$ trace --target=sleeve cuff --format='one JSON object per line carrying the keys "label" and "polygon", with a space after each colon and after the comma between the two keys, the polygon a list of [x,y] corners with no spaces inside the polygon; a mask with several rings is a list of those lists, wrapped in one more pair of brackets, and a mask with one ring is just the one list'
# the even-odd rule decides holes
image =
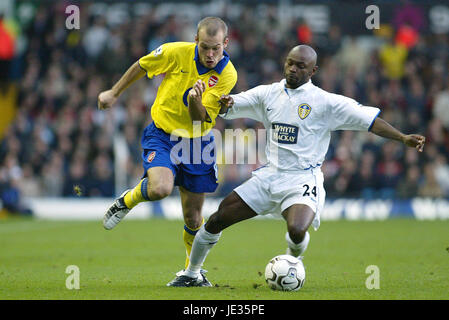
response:
{"label": "sleeve cuff", "polygon": [[208,123],[212,123],[212,121],[211,117],[210,117],[208,112],[207,111],[206,109],[206,117],[205,122]]}
{"label": "sleeve cuff", "polygon": [[371,131],[372,127],[373,126],[375,121],[379,115],[381,111],[380,109],[372,121],[368,129],[368,131]]}
{"label": "sleeve cuff", "polygon": [[227,108],[226,112],[219,114],[219,116],[223,118],[227,116],[225,115],[227,115],[230,108]]}
{"label": "sleeve cuff", "polygon": [[140,63],[140,59],[137,61],[140,68],[145,72],[147,77],[150,78],[148,75],[148,73],[146,69],[142,67],[142,65]]}

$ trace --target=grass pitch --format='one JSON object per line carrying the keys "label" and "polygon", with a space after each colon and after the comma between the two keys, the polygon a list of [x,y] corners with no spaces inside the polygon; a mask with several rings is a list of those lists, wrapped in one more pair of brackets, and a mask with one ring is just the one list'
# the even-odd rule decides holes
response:
{"label": "grass pitch", "polygon": [[[251,220],[240,223],[225,230],[219,242],[211,251],[203,267],[209,271],[207,277],[215,286],[211,288],[171,288],[165,286],[184,265],[184,249],[182,241],[183,222],[159,219],[143,220],[125,220],[112,231],[104,231],[101,221],[69,222],[11,218],[0,222],[0,299],[132,299],[173,300],[223,300],[380,299],[449,299],[449,221],[420,221],[403,219],[369,222],[339,221],[323,221],[318,232],[310,231],[311,241],[305,255],[306,279],[304,287],[297,292],[274,292],[266,286],[263,275],[265,266],[273,256],[284,253],[286,248],[284,237],[286,229],[285,222],[278,220]],[[74,264],[80,269],[80,290],[70,290],[66,289],[66,267]],[[369,265],[376,265],[380,272],[380,289],[367,290],[365,283],[370,274],[364,273]]]}

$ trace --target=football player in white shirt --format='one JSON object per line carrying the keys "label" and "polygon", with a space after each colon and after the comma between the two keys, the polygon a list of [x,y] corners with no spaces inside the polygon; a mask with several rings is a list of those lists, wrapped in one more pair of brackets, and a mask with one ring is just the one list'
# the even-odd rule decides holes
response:
{"label": "football player in white shirt", "polygon": [[260,215],[280,213],[287,223],[286,241],[288,254],[298,257],[306,250],[310,238],[308,230],[311,225],[318,230],[320,213],[324,206],[325,192],[323,185],[323,175],[320,167],[324,160],[330,140],[332,130],[349,130],[370,131],[379,136],[399,141],[422,152],[426,137],[415,134],[405,135],[377,116],[381,111],[374,107],[364,106],[347,97],[326,92],[312,84],[311,79],[318,69],[316,52],[309,46],[301,45],[292,49],[287,56],[284,67],[285,80],[269,85],[262,85],[236,95],[221,96],[222,116],[226,119],[232,119],[246,117],[262,122],[269,133],[267,140],[266,152],[268,164],[254,171],[251,178],[238,187],[221,202],[218,209],[196,235],[190,257],[190,263],[187,269],[179,273],[171,285],[176,286],[195,286],[195,279],[201,280],[200,270],[210,249],[219,241],[222,230],[240,221]]}

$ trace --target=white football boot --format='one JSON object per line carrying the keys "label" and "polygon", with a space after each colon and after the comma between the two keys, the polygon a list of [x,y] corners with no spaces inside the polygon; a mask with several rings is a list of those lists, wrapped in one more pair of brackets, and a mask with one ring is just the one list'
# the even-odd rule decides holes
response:
{"label": "white football boot", "polygon": [[119,198],[117,198],[114,202],[109,208],[103,219],[103,225],[106,230],[110,230],[116,226],[126,215],[130,210],[130,209],[126,207],[124,200],[124,196],[131,190],[129,189],[125,191],[124,191]]}
{"label": "white football boot", "polygon": [[167,286],[176,287],[212,287],[212,285],[205,276],[206,270],[201,269],[200,273],[197,278],[192,278],[186,275],[185,274],[185,270],[182,270],[176,273],[176,277],[171,281],[167,284]]}

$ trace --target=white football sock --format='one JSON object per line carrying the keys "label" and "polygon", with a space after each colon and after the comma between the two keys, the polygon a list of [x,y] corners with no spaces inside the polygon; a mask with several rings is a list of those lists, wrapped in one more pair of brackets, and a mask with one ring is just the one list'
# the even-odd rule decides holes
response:
{"label": "white football sock", "polygon": [[304,253],[306,250],[310,240],[310,237],[309,232],[306,232],[304,239],[299,243],[295,244],[291,239],[288,232],[286,232],[286,234],[285,238],[287,242],[288,246],[287,250],[287,254],[297,257]]}
{"label": "white football sock", "polygon": [[221,235],[221,232],[217,234],[212,234],[205,230],[205,225],[203,225],[197,233],[194,240],[190,256],[190,260],[189,265],[185,272],[185,275],[195,278],[200,274],[200,270],[210,250],[218,241]]}

